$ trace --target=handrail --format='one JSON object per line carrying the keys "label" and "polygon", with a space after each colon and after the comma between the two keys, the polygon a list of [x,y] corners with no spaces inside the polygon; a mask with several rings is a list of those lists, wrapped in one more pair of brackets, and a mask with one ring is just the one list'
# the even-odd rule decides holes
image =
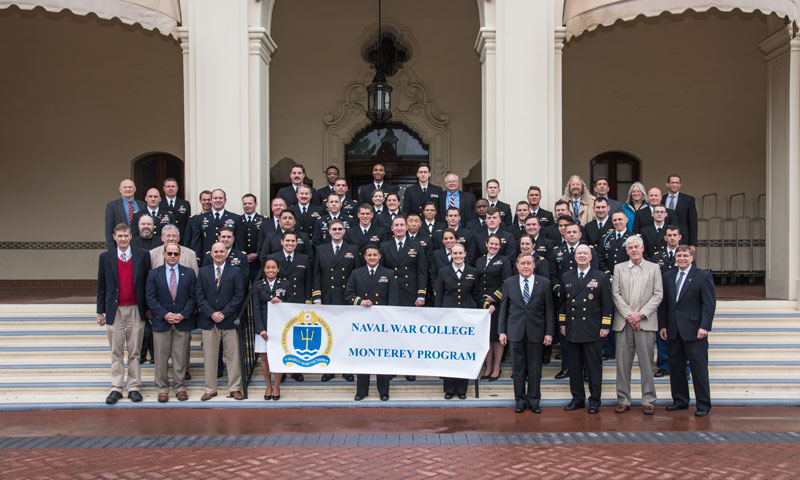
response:
{"label": "handrail", "polygon": [[233,322],[238,334],[239,340],[240,366],[241,365],[243,393],[245,399],[248,398],[248,388],[253,373],[259,360],[254,348],[255,335],[253,293],[255,289],[251,287],[241,307],[234,317]]}

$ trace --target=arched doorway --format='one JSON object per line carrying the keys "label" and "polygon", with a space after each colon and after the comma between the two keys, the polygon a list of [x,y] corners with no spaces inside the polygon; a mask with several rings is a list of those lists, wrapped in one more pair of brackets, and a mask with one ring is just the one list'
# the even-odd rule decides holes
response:
{"label": "arched doorway", "polygon": [[370,125],[355,135],[349,143],[345,145],[345,175],[351,191],[355,191],[360,186],[372,182],[372,168],[375,163],[382,163],[386,169],[386,181],[396,186],[409,186],[416,182],[416,170],[419,163],[429,163],[429,147],[417,133],[401,123],[392,123],[388,125],[377,127]]}
{"label": "arched doorway", "polygon": [[637,158],[625,152],[619,151],[608,151],[600,154],[591,159],[590,163],[591,181],[591,185],[594,185],[595,179],[603,177],[608,179],[610,189],[609,196],[614,199],[625,202],[629,188],[635,182],[641,181],[641,161]]}
{"label": "arched doorway", "polygon": [[156,188],[163,194],[162,188],[164,180],[168,178],[173,178],[177,180],[179,188],[178,193],[178,198],[184,198],[184,162],[176,156],[163,152],[155,152],[143,155],[134,160],[133,164],[134,170],[134,181],[137,187],[136,196],[137,199],[143,200],[148,189],[152,188]]}

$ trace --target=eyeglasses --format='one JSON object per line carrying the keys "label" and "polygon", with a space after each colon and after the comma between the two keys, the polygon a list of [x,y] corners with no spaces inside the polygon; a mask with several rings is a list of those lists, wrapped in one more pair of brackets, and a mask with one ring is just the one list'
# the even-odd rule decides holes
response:
{"label": "eyeglasses", "polygon": [[176,257],[180,256],[180,252],[166,252],[166,255],[172,257]]}
{"label": "eyeglasses", "polygon": [[330,231],[344,231],[344,228],[338,227],[333,227],[335,228],[330,228]]}

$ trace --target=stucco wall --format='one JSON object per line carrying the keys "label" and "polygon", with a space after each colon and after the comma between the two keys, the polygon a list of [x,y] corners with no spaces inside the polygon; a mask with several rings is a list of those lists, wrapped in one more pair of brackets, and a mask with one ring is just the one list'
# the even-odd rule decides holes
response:
{"label": "stucco wall", "polygon": [[[0,211],[0,241],[102,241],[104,237],[104,214],[106,202],[120,195],[117,191],[120,179],[133,175],[132,160],[143,153],[162,151],[184,158],[182,68],[180,47],[175,40],[115,21],[103,21],[93,17],[78,17],[68,13],[24,12],[12,8],[0,11],[0,103],[3,113],[0,117],[0,190],[7,206]],[[0,279],[88,279],[96,277],[96,251],[6,250],[0,253]]]}
{"label": "stucco wall", "polygon": [[[748,198],[748,214],[752,214],[756,196],[765,192],[766,72],[763,58],[757,44],[766,37],[766,18],[761,14],[713,13],[641,19],[588,33],[570,42],[564,51],[564,179],[575,172],[589,179],[589,159],[608,150],[626,151],[642,159],[642,180],[647,187],[658,186],[665,190],[666,176],[673,171],[682,174],[684,191],[696,196],[717,191],[722,198],[744,191]],[[720,214],[727,215],[727,208],[720,202]]]}
{"label": "stucco wall", "polygon": [[[344,100],[345,91],[350,84],[364,79],[367,84],[374,74],[360,57],[357,41],[367,29],[374,27],[377,19],[377,2],[364,0],[294,0],[277,2],[273,15],[272,35],[278,46],[270,67],[271,153],[272,165],[286,156],[304,163],[315,185],[324,185],[323,164],[323,117],[336,111],[337,102]],[[477,6],[471,1],[449,1],[405,0],[401,2],[383,2],[383,18],[397,22],[408,29],[418,45],[418,49],[409,64],[419,82],[425,86],[435,110],[448,115],[450,119],[452,168],[464,177],[481,158],[481,84],[480,61],[473,47],[479,28]]]}

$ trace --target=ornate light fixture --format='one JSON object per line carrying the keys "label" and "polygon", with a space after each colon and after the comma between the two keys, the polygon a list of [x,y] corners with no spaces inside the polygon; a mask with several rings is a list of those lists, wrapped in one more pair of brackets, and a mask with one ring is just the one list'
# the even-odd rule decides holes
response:
{"label": "ornate light fixture", "polygon": [[367,87],[368,95],[366,116],[371,120],[373,124],[378,125],[387,123],[392,118],[391,107],[391,96],[392,88],[387,82],[384,74],[381,27],[381,0],[378,0],[378,51],[376,65],[376,73],[371,84]]}

